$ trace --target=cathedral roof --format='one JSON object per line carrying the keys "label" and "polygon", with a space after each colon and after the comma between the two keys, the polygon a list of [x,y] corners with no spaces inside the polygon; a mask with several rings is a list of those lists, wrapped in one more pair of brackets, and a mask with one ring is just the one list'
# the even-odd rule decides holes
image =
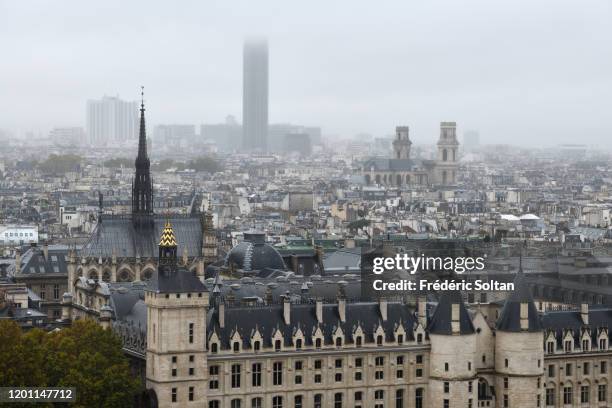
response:
{"label": "cathedral roof", "polygon": [[166,220],[170,222],[178,245],[177,252],[182,253],[186,248],[190,256],[201,255],[202,247],[202,228],[199,216],[172,215],[168,217],[157,215],[153,215],[149,218],[150,222],[143,226],[135,226],[132,221],[132,217],[128,215],[118,215],[114,216],[102,215],[102,222],[98,223],[93,233],[80,251],[80,257],[111,257],[114,253],[118,258],[127,257],[158,258],[158,244],[157,237],[162,236]]}

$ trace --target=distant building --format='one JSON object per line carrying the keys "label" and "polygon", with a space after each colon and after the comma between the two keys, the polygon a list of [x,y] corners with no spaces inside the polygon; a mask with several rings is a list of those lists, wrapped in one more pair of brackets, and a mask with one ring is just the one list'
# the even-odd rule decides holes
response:
{"label": "distant building", "polygon": [[270,124],[268,131],[268,151],[273,152],[281,152],[286,151],[286,136],[292,134],[297,134],[308,135],[311,145],[321,144],[321,128],[312,126],[303,126],[286,123],[279,123],[277,124]]}
{"label": "distant building", "polygon": [[81,127],[63,127],[59,128],[55,128],[50,132],[49,136],[53,144],[60,146],[76,146],[80,145],[84,143],[86,138],[85,130]]}
{"label": "distant building", "polygon": [[155,141],[170,145],[177,146],[183,143],[192,143],[196,140],[195,131],[195,125],[190,125],[174,124],[172,125],[159,125],[154,128],[153,137]]}
{"label": "distant building", "polygon": [[138,107],[137,102],[130,102],[119,99],[119,97],[111,97],[105,96],[99,100],[89,100],[87,103],[87,111],[86,118],[88,135],[91,144],[96,145],[103,145],[110,142],[123,142],[136,139],[138,132]]}
{"label": "distant building", "polygon": [[290,133],[285,135],[284,142],[284,151],[287,153],[298,153],[302,156],[309,156],[312,152],[312,145],[310,137],[308,134],[300,133]]}
{"label": "distant building", "polygon": [[410,185],[427,185],[438,184],[447,185],[455,183],[458,169],[458,150],[459,144],[456,138],[456,122],[441,122],[440,137],[437,146],[437,153],[436,160],[419,160],[410,158],[411,142],[409,136],[409,127],[400,125],[396,129],[396,137],[392,144],[393,148],[392,158],[386,159],[373,158],[364,162],[362,171],[366,184],[387,185],[400,187]]}
{"label": "distant building", "polygon": [[268,123],[268,46],[265,40],[258,41],[249,41],[245,43],[243,53],[243,148],[248,151],[267,151]]}
{"label": "distant building", "polygon": [[473,130],[469,130],[464,133],[464,141],[463,145],[466,150],[470,150],[480,145],[480,136],[478,131]]}
{"label": "distant building", "polygon": [[27,244],[37,244],[39,239],[38,234],[38,227],[34,225],[0,225],[0,245],[5,246],[9,245],[11,246]]}
{"label": "distant building", "polygon": [[227,115],[225,123],[213,124],[202,124],[200,128],[201,139],[213,141],[216,145],[218,150],[225,152],[231,152],[240,148],[241,146],[241,139],[243,132],[242,126],[237,122],[233,116]]}

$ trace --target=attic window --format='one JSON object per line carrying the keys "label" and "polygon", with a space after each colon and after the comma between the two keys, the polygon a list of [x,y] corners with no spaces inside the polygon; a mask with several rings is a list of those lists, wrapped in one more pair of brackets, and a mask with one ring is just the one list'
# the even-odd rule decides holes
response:
{"label": "attic window", "polygon": [[317,338],[315,342],[315,347],[318,349],[320,349],[322,345],[321,343],[322,343],[320,338]]}
{"label": "attic window", "polygon": [[253,345],[254,352],[255,350],[256,352],[260,350],[260,341],[255,341]]}
{"label": "attic window", "polygon": [[399,345],[402,345],[403,343],[403,334],[402,336],[401,334],[397,336],[397,341]]}
{"label": "attic window", "polygon": [[240,345],[238,341],[235,341],[233,344],[233,350],[236,354],[237,353],[240,351]]}
{"label": "attic window", "polygon": [[336,347],[342,347],[342,339],[341,337],[337,337],[336,340]]}
{"label": "attic window", "polygon": [[302,348],[302,339],[297,339],[296,342],[296,349],[298,349],[298,350]]}
{"label": "attic window", "polygon": [[378,346],[382,346],[383,344],[383,337],[384,336],[381,335],[377,336],[377,344]]}
{"label": "attic window", "polygon": [[211,353],[216,354],[218,350],[218,346],[217,343],[212,343],[211,346]]}
{"label": "attic window", "polygon": [[361,336],[357,336],[356,339],[356,347],[361,347],[362,345],[362,338]]}
{"label": "attic window", "polygon": [[281,349],[281,340],[276,340],[275,343],[275,351],[280,351]]}

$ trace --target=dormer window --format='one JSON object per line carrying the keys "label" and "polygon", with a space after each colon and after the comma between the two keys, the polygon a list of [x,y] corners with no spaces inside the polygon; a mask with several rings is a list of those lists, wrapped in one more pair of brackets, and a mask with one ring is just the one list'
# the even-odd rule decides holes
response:
{"label": "dormer window", "polygon": [[422,333],[418,333],[417,336],[417,344],[422,344],[423,340],[423,336]]}
{"label": "dormer window", "polygon": [[397,337],[397,341],[399,345],[402,345],[403,343],[403,335],[401,334],[400,333]]}
{"label": "dormer window", "polygon": [[564,349],[566,353],[568,353],[572,351],[572,341],[570,340],[566,340],[564,343]]}
{"label": "dormer window", "polygon": [[583,339],[582,344],[582,351],[588,351],[590,348],[590,340],[586,339]]}
{"label": "dormer window", "polygon": [[297,339],[295,345],[296,349],[298,350],[302,349],[302,339]]}
{"label": "dormer window", "polygon": [[276,340],[275,343],[275,351],[277,351],[277,352],[281,350],[281,340]]}
{"label": "dormer window", "polygon": [[550,341],[548,342],[547,343],[547,352],[548,354],[552,354],[554,353],[554,349],[555,345],[554,341]]}
{"label": "dormer window", "polygon": [[378,346],[382,346],[383,344],[383,337],[382,335],[378,335],[376,341]]}
{"label": "dormer window", "polygon": [[240,350],[240,343],[238,341],[234,341],[236,342],[233,342],[233,349],[234,353],[238,353]]}
{"label": "dormer window", "polygon": [[599,341],[599,349],[602,350],[607,350],[608,346],[607,345],[607,339],[603,338],[602,337]]}
{"label": "dormer window", "polygon": [[315,341],[315,346],[318,350],[319,349],[322,347],[322,342],[320,338],[317,338]]}
{"label": "dormer window", "polygon": [[361,336],[357,336],[356,339],[356,347],[361,347],[362,345],[362,338]]}
{"label": "dormer window", "polygon": [[218,344],[216,342],[211,344],[211,353],[216,354],[218,351]]}
{"label": "dormer window", "polygon": [[255,341],[253,344],[253,348],[255,352],[261,351],[260,350],[260,341]]}
{"label": "dormer window", "polygon": [[337,337],[335,343],[336,343],[336,347],[342,347],[342,339],[341,337]]}

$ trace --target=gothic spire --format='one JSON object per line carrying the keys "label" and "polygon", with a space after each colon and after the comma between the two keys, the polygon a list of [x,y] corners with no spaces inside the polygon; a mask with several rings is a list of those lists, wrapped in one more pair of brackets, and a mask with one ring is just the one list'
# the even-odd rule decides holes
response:
{"label": "gothic spire", "polygon": [[147,155],[147,145],[145,121],[144,94],[144,87],[141,87],[141,94],[140,123],[138,154],[135,163],[135,176],[133,184],[132,197],[132,215],[153,215],[153,193],[152,182],[150,174],[150,161]]}

